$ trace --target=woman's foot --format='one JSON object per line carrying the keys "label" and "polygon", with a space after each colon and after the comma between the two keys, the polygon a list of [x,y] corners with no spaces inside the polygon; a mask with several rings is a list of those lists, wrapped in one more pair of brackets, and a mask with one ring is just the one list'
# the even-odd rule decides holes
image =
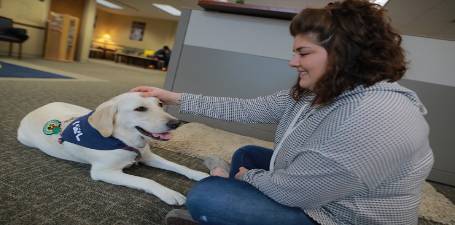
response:
{"label": "woman's foot", "polygon": [[187,210],[181,209],[173,209],[166,215],[165,220],[165,224],[168,225],[198,225],[198,223],[192,219],[191,215],[190,214]]}
{"label": "woman's foot", "polygon": [[229,174],[223,169],[219,167],[215,167],[214,169],[210,170],[210,175],[213,176],[217,176],[227,178],[229,177]]}
{"label": "woman's foot", "polygon": [[222,159],[216,156],[209,156],[205,158],[203,164],[209,169],[210,173],[210,175],[215,176],[223,177],[227,178],[229,177],[230,167],[228,163]]}

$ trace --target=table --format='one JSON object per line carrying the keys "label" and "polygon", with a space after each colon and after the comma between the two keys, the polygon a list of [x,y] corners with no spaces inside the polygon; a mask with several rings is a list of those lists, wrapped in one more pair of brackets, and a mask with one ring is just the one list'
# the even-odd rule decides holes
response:
{"label": "table", "polygon": [[145,68],[153,67],[154,68],[159,68],[163,66],[163,62],[160,60],[153,58],[131,55],[122,53],[119,53],[115,54],[114,60],[116,63],[123,62],[127,64],[129,64],[141,66]]}

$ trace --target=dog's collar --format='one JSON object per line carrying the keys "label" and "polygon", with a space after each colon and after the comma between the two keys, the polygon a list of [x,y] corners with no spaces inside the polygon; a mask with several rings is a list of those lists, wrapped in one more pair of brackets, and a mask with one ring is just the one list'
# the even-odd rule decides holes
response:
{"label": "dog's collar", "polygon": [[142,156],[140,151],[139,150],[135,148],[130,146],[127,146],[123,148],[123,150],[132,151],[136,153],[137,155],[135,159],[136,161],[140,161],[139,160]]}

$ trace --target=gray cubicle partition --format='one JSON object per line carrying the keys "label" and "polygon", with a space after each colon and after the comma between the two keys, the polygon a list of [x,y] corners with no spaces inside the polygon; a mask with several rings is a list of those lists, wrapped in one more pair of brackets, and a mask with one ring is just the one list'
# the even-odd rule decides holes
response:
{"label": "gray cubicle partition", "polygon": [[[296,72],[287,65],[292,53],[292,38],[289,34],[288,29],[289,21],[195,10],[183,12],[180,20],[169,71],[165,83],[165,88],[173,91],[194,93],[206,95],[250,98],[270,94],[276,91],[289,88],[297,79]],[[453,129],[455,122],[455,75],[455,45],[453,41],[447,41],[407,36],[403,36],[403,45],[407,52],[410,63],[405,79],[399,83],[416,91],[428,109],[429,113],[426,117],[431,127],[430,141],[435,154],[436,163],[429,179],[449,184],[455,185],[455,133]],[[184,120],[201,122],[210,126],[233,132],[266,140],[273,140],[275,125],[251,125],[228,123],[211,119],[179,114],[177,107],[168,107],[169,112]]]}
{"label": "gray cubicle partition", "polygon": [[[250,98],[270,94],[276,91],[289,88],[297,79],[297,73],[287,65],[287,59],[292,53],[292,40],[287,27],[288,21],[226,14],[193,10],[195,11],[184,11],[179,24],[169,72],[166,78],[165,88],[170,90],[208,95]],[[276,125],[251,125],[228,123],[210,119],[178,114],[178,110],[174,107],[169,107],[168,111],[184,120],[201,122],[224,130],[272,141]]]}

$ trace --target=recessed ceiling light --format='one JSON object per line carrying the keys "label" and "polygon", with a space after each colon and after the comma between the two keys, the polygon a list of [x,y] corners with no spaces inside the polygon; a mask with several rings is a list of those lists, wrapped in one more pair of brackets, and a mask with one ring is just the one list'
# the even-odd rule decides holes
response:
{"label": "recessed ceiling light", "polygon": [[372,2],[378,4],[382,6],[386,6],[384,5],[390,0],[369,0]]}
{"label": "recessed ceiling light", "polygon": [[120,6],[109,1],[105,0],[96,0],[97,3],[109,8],[116,9],[122,9],[124,8]]}
{"label": "recessed ceiling light", "polygon": [[179,16],[181,15],[181,11],[173,7],[173,6],[162,4],[153,3],[153,7],[154,6],[174,16]]}

